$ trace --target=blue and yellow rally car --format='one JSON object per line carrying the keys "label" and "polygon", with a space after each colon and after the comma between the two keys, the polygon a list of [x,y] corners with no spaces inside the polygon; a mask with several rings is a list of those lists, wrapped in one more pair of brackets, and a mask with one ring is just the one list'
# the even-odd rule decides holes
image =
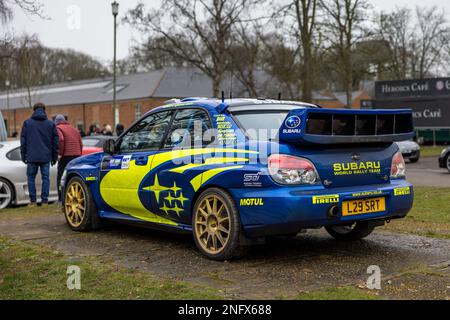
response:
{"label": "blue and yellow rally car", "polygon": [[405,181],[405,163],[394,141],[406,140],[414,136],[412,110],[362,110],[328,109],[300,102],[259,99],[241,99],[225,100],[201,98],[188,98],[158,107],[143,116],[116,140],[107,141],[102,152],[74,159],[68,166],[63,176],[63,210],[68,224],[73,230],[82,231],[98,228],[103,221],[116,221],[182,232],[192,232],[198,249],[209,258],[222,260],[240,256],[248,245],[272,235],[295,235],[303,229],[325,227],[329,234],[338,240],[357,240],[365,237],[387,220],[404,217],[413,205],[413,190],[411,184]]}

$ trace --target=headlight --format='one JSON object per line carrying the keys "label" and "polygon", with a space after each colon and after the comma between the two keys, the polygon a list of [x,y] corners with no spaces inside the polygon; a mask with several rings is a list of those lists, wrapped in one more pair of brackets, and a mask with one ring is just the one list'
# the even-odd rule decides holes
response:
{"label": "headlight", "polygon": [[441,152],[441,156],[444,156],[445,152],[446,154],[447,149],[445,147]]}
{"label": "headlight", "polygon": [[308,160],[300,157],[278,154],[274,154],[269,157],[268,162],[268,166],[269,172],[274,181],[281,184],[292,185],[312,185],[320,182],[320,178],[314,165]]}
{"label": "headlight", "polygon": [[406,176],[406,168],[404,160],[402,155],[401,152],[397,152],[393,157],[392,159],[391,170],[391,179],[398,179],[405,178]]}

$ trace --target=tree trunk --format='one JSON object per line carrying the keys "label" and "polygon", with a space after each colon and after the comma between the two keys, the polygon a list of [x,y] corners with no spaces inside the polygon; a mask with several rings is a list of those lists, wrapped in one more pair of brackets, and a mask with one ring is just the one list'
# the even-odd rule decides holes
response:
{"label": "tree trunk", "polygon": [[305,102],[311,103],[312,101],[313,79],[313,68],[311,48],[310,44],[306,45],[304,43],[304,56],[302,84],[302,100]]}
{"label": "tree trunk", "polygon": [[220,88],[221,84],[221,75],[217,75],[217,74],[213,76],[211,80],[212,80],[212,83],[213,97],[221,98],[221,92]]}
{"label": "tree trunk", "polygon": [[352,57],[351,46],[349,45],[346,51],[345,76],[345,85],[347,102],[346,107],[348,108],[352,108],[352,103],[353,81],[353,72]]}

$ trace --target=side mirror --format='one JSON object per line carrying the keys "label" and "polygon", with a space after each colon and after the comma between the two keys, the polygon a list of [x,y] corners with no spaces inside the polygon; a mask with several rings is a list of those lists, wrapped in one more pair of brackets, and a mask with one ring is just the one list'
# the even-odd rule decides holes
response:
{"label": "side mirror", "polygon": [[105,141],[103,147],[103,151],[108,154],[114,154],[116,152],[115,141],[114,139],[109,139]]}

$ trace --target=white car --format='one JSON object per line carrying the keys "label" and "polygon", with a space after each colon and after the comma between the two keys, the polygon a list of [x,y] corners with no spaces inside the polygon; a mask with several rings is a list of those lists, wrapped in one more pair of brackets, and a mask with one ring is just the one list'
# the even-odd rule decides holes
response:
{"label": "white car", "polygon": [[[0,209],[3,209],[11,205],[20,205],[29,203],[29,196],[26,171],[27,167],[21,160],[20,145],[20,141],[4,141],[0,143]],[[49,202],[53,202],[58,200],[58,196],[56,179],[57,175],[57,165],[50,167],[50,185]],[[41,176],[39,172],[36,178],[37,201],[40,202],[41,181]]]}
{"label": "white car", "polygon": [[409,159],[410,162],[415,163],[413,162],[418,162],[420,157],[420,145],[415,142],[411,140],[407,140],[407,141],[396,142],[405,160]]}

